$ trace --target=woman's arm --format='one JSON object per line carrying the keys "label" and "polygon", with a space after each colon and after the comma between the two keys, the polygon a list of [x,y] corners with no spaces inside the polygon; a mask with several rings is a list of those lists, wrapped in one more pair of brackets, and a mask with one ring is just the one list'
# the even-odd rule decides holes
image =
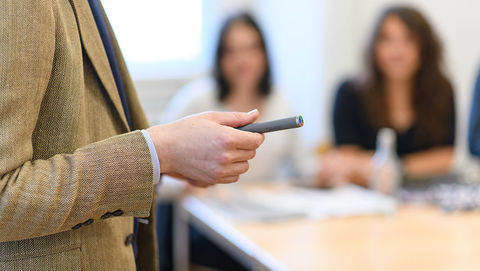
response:
{"label": "woman's arm", "polygon": [[453,159],[454,155],[454,151],[453,147],[440,147],[429,150],[420,152],[412,154],[406,155],[403,159],[403,169],[406,176],[410,178],[415,179],[427,178],[448,173],[451,169]]}
{"label": "woman's arm", "polygon": [[368,186],[368,179],[371,169],[371,160],[373,155],[373,151],[366,151],[355,145],[343,145],[328,153],[321,161],[320,170],[317,175],[315,180],[317,185],[323,187],[334,187],[346,183],[352,183],[364,186]]}
{"label": "woman's arm", "polygon": [[[368,180],[371,173],[371,163],[373,152],[364,150],[352,145],[350,146],[342,146],[326,155],[322,161],[321,170],[317,178],[317,184],[320,186],[337,186],[343,183],[352,183],[364,186],[368,186]],[[415,153],[405,156],[402,160],[404,173],[408,178],[417,179],[428,178],[448,173],[451,169],[454,153],[453,147],[442,147]]]}
{"label": "woman's arm", "polygon": [[361,132],[358,128],[363,122],[359,117],[362,113],[357,94],[351,83],[347,81],[340,85],[335,98],[332,117],[332,121],[336,148],[328,153],[322,158],[315,179],[316,185],[329,187],[338,185],[347,182],[351,182],[366,185],[368,180],[362,176],[367,176],[370,169],[370,162],[373,152],[363,150],[362,146]]}

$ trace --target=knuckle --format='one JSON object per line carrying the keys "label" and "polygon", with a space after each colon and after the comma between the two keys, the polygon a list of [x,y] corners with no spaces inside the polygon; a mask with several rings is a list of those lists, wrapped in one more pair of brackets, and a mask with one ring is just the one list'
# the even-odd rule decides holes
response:
{"label": "knuckle", "polygon": [[232,159],[231,155],[229,155],[229,154],[225,152],[225,153],[220,154],[218,160],[221,164],[225,164],[230,162]]}
{"label": "knuckle", "polygon": [[235,141],[234,137],[229,135],[225,135],[220,139],[221,143],[224,148],[230,148],[235,146]]}

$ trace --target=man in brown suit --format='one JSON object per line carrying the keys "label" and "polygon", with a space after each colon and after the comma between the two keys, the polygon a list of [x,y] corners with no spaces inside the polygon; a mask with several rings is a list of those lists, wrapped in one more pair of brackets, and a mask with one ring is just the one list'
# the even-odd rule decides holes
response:
{"label": "man in brown suit", "polygon": [[[235,182],[248,168],[248,163],[263,140],[262,135],[239,131],[232,128],[255,121],[259,113],[205,113],[164,125],[149,128],[124,61],[102,7],[92,0],[0,0],[0,270],[155,270],[157,266],[152,206],[154,196],[153,187],[162,173],[180,177],[198,186]],[[132,217],[143,217],[147,223],[139,224],[136,239],[138,249],[136,258],[132,249],[134,225]]]}

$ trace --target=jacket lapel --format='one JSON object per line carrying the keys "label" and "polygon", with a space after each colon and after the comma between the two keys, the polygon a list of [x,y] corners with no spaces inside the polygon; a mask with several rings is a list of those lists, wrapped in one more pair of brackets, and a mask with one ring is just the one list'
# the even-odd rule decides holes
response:
{"label": "jacket lapel", "polygon": [[87,1],[85,0],[71,0],[71,2],[75,11],[77,18],[81,40],[87,55],[92,63],[102,83],[114,105],[123,124],[128,131],[129,129],[125,115],[122,104],[108,60],[104,47],[93,16]]}

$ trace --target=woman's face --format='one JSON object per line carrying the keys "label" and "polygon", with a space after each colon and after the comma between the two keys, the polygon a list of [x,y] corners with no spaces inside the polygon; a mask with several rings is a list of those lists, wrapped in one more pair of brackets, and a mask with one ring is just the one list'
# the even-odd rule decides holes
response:
{"label": "woman's face", "polygon": [[387,80],[396,81],[407,81],[411,80],[419,68],[420,62],[420,50],[418,40],[403,22],[396,16],[390,14],[384,21],[375,45],[375,53],[377,64],[382,74]]}
{"label": "woman's face", "polygon": [[241,88],[243,89],[248,88],[252,89],[256,87],[264,74],[266,67],[266,56],[261,44],[261,39],[257,31],[251,27],[242,23],[234,23],[228,31],[225,37],[224,44],[224,53],[221,59],[220,65],[224,75],[231,88]]}

